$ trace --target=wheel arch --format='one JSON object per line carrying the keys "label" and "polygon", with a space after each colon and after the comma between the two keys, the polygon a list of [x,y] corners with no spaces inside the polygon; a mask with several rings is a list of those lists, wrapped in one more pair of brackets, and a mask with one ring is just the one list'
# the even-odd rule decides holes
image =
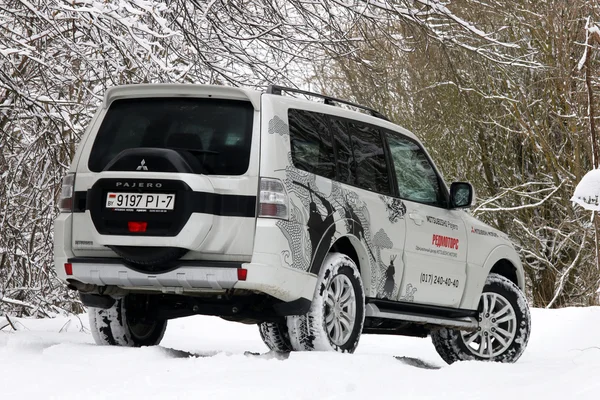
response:
{"label": "wheel arch", "polygon": [[505,258],[502,258],[494,263],[488,274],[494,273],[505,277],[510,280],[518,286],[523,290],[523,288],[520,283],[518,277],[517,268],[513,265],[511,261]]}
{"label": "wheel arch", "polygon": [[485,278],[491,273],[496,273],[503,276],[512,281],[523,291],[525,290],[525,276],[522,264],[516,251],[511,247],[507,245],[500,245],[491,251],[484,264]]}
{"label": "wheel arch", "polygon": [[485,261],[481,267],[470,267],[467,281],[467,285],[461,303],[461,308],[470,309],[477,309],[479,303],[479,299],[485,285],[486,280],[490,273],[496,273],[505,277],[515,283],[524,293],[525,289],[525,277],[522,264],[517,253],[511,246],[505,245],[500,245],[493,249],[488,255]]}
{"label": "wheel arch", "polygon": [[364,290],[366,297],[373,296],[371,292],[371,269],[368,254],[364,246],[358,238],[352,235],[346,235],[337,239],[330,248],[329,252],[338,252],[346,255],[353,260],[360,272]]}

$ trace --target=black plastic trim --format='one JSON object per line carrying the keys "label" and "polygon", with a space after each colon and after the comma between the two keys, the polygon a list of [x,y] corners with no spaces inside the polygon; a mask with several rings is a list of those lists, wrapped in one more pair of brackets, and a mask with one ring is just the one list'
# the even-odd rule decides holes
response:
{"label": "black plastic trim", "polygon": [[279,322],[285,315],[299,315],[299,313],[306,313],[310,307],[309,299],[302,298],[286,303],[265,294],[250,294],[235,296],[218,296],[200,297],[184,295],[164,295],[160,294],[152,295],[157,297],[156,317],[160,319],[171,319],[200,314],[218,316],[231,321],[237,321],[249,323],[258,323],[266,321]]}
{"label": "black plastic trim", "polygon": [[304,298],[300,298],[290,302],[286,302],[278,303],[273,306],[276,314],[281,316],[302,315],[306,314],[309,310],[312,304],[311,300]]}
{"label": "black plastic trim", "polygon": [[367,297],[365,300],[365,304],[374,304],[379,307],[382,311],[387,310],[402,312],[407,312],[415,314],[419,314],[454,319],[452,318],[474,317],[478,317],[478,311],[440,306],[428,305],[405,302],[400,302],[382,299],[372,298]]}
{"label": "black plastic trim", "polygon": [[[248,195],[230,195],[202,192],[193,192],[193,199],[194,203],[193,212],[210,214],[222,216],[256,217],[256,196]],[[77,191],[74,195],[74,207],[73,212],[85,212],[87,208],[87,191]]]}
{"label": "black plastic trim", "polygon": [[87,191],[76,191],[75,193],[74,191],[73,202],[73,212],[77,213],[81,213],[85,212],[86,208],[87,200]]}
{"label": "black plastic trim", "polygon": [[107,309],[113,306],[115,302],[115,299],[109,296],[95,294],[83,293],[79,292],[80,299],[84,306],[88,307],[92,307],[104,309]]}
{"label": "black plastic trim", "polygon": [[328,105],[335,105],[332,103],[337,103],[349,105],[363,110],[369,112],[372,116],[388,121],[390,120],[385,116],[379,112],[373,109],[359,104],[325,95],[318,93],[303,90],[299,89],[286,87],[277,85],[269,85],[266,92],[267,94],[280,95],[284,92],[300,94],[324,99],[324,103]]}
{"label": "black plastic trim", "polygon": [[[103,178],[96,181],[84,196],[82,192],[76,192],[77,198],[86,200],[79,200],[78,208],[84,208],[89,211],[96,230],[101,234],[106,235],[145,236],[163,236],[170,237],[177,236],[189,220],[192,213],[200,213],[221,216],[256,218],[256,195],[244,195],[222,194],[203,192],[195,192],[184,181],[168,179],[133,179]],[[106,207],[106,197],[108,192],[139,193],[163,193],[175,195],[174,209],[161,211],[155,210],[114,210]],[[133,233],[128,230],[128,221],[143,221],[148,223],[146,231]]]}
{"label": "black plastic trim", "polygon": [[407,326],[394,328],[381,328],[363,327],[362,334],[393,335],[406,336],[414,337],[425,338],[430,334],[430,330],[425,327],[421,325],[413,324],[408,324]]}
{"label": "black plastic trim", "polygon": [[256,217],[256,196],[246,195],[229,195],[201,192],[193,192],[193,212],[209,214],[221,216],[248,217]]}
{"label": "black plastic trim", "polygon": [[[221,261],[203,260],[178,260],[174,262],[176,264],[175,268],[190,266],[212,268],[242,268],[242,263],[240,262]],[[73,258],[69,258],[67,262],[73,264],[101,264],[122,265],[129,266],[122,258],[96,257],[75,257]]]}

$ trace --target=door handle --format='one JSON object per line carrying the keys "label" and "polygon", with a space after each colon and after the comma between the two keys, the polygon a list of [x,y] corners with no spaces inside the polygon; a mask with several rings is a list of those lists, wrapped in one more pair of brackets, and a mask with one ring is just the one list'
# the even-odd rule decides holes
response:
{"label": "door handle", "polygon": [[423,218],[420,214],[412,212],[410,214],[409,212],[409,217],[414,221],[416,225],[422,225],[422,224],[424,220]]}

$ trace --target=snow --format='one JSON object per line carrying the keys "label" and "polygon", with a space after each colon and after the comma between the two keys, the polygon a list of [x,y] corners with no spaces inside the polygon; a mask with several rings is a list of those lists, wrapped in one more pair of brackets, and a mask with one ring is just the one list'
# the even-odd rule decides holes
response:
{"label": "snow", "polygon": [[[525,398],[561,399],[565,398],[596,399],[600,390],[600,349],[599,345],[600,307],[532,310],[532,333],[528,348],[516,365],[468,361],[447,366],[437,355],[429,339],[386,336],[363,335],[355,355],[319,352],[293,353],[288,358],[244,356],[244,351],[267,352],[255,325],[242,325],[211,317],[198,316],[171,321],[161,347],[125,348],[95,346],[87,328],[87,316],[39,320],[11,319],[19,331],[14,332],[5,327],[0,333],[0,371],[3,398],[58,398],[62,399],[105,398],[160,399],[197,397],[215,399],[374,399],[388,398],[425,399],[490,399]],[[414,364],[442,367],[438,369],[417,368]],[[409,357],[403,363],[392,356]]]}
{"label": "snow", "polygon": [[584,51],[582,56],[578,63],[577,69],[580,70],[582,69],[587,59],[588,55],[588,46],[590,46],[590,37],[594,41],[600,42],[600,28],[597,26],[590,26],[590,17],[587,17],[585,27],[586,35]]}
{"label": "snow", "polygon": [[576,187],[571,201],[580,205],[587,210],[600,211],[600,204],[599,200],[600,192],[600,169],[595,169],[588,172],[582,179]]}

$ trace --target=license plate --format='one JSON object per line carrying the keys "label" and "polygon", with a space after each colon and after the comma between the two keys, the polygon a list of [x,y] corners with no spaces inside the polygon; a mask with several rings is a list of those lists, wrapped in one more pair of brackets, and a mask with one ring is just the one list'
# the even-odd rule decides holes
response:
{"label": "license plate", "polygon": [[106,204],[106,208],[117,209],[136,209],[159,210],[174,210],[175,195],[173,194],[151,193],[127,193],[109,192],[107,195]]}

